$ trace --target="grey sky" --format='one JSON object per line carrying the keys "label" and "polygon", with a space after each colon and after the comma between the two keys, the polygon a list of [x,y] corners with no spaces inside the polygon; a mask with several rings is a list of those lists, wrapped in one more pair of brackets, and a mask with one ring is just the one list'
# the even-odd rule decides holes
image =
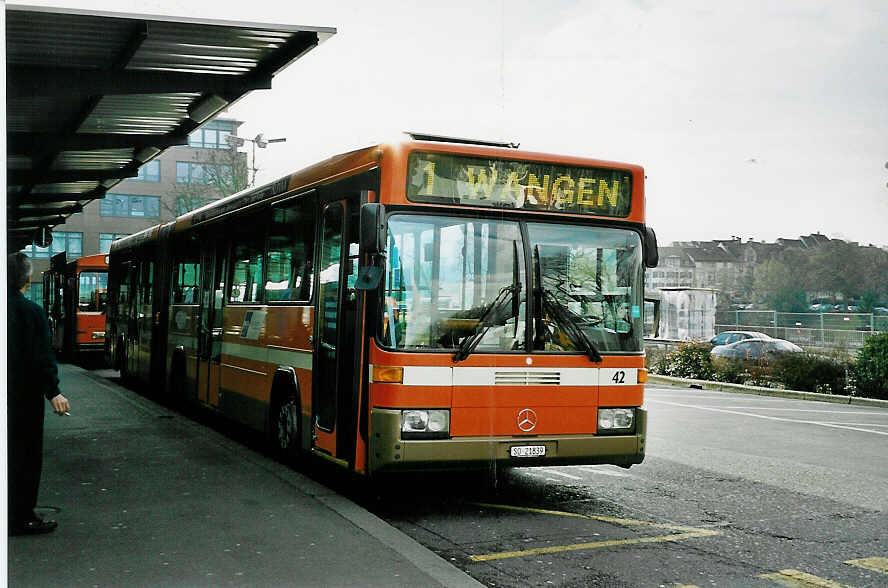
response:
{"label": "grey sky", "polygon": [[261,182],[336,153],[392,138],[402,129],[521,141],[522,148],[643,164],[647,173],[648,220],[663,241],[739,237],[770,240],[818,231],[867,244],[888,245],[888,34],[888,3],[877,1],[706,1],[564,2],[452,0],[445,2],[346,1],[313,3],[210,0],[57,0],[25,3],[132,12],[337,27],[338,33],[275,79],[274,90],[252,94],[228,112],[245,123],[242,134],[288,138],[258,153]]}

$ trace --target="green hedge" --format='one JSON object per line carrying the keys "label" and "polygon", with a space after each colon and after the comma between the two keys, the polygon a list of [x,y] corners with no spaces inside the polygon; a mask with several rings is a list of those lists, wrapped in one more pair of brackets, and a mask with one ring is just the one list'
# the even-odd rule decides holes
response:
{"label": "green hedge", "polygon": [[787,354],[773,364],[771,374],[774,379],[782,383],[787,389],[794,390],[844,395],[848,393],[846,389],[847,381],[848,365],[838,360],[809,354]]}
{"label": "green hedge", "polygon": [[689,342],[680,344],[677,348],[667,353],[653,353],[648,359],[648,366],[652,373],[683,378],[718,381],[722,382],[842,395],[850,394],[853,386],[856,382],[856,395],[875,398],[888,398],[888,334],[870,337],[858,355],[856,364],[846,358],[822,356],[808,353],[788,354],[775,361],[746,362],[734,359],[711,358],[709,345]]}
{"label": "green hedge", "polygon": [[858,395],[871,398],[888,399],[888,332],[868,337],[863,346],[857,354],[856,361],[851,371],[853,375]]}
{"label": "green hedge", "polygon": [[685,378],[706,380],[711,379],[714,373],[708,344],[689,342],[679,344],[676,349],[660,357],[656,364],[652,366],[654,373],[670,376]]}

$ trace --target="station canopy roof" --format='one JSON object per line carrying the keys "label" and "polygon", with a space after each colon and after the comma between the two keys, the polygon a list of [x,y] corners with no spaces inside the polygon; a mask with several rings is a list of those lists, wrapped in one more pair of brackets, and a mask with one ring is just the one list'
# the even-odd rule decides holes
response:
{"label": "station canopy roof", "polygon": [[132,15],[16,5],[6,5],[7,111],[7,251],[16,251],[34,242],[46,247],[49,231],[123,180],[137,175],[138,168],[171,146],[187,144],[188,134],[252,90],[270,89],[273,76],[337,31],[333,28],[263,24]]}

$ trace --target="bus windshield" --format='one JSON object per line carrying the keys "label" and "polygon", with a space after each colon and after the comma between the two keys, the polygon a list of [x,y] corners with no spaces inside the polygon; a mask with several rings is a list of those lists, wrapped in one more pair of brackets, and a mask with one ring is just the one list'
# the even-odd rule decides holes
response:
{"label": "bus windshield", "polygon": [[641,239],[637,232],[624,229],[536,223],[529,223],[527,229],[533,254],[534,279],[536,297],[534,308],[533,349],[543,351],[587,351],[583,340],[587,339],[597,352],[635,352],[643,350],[642,306],[643,286]]}
{"label": "bus windshield", "polygon": [[454,350],[458,361],[471,353],[523,351],[586,353],[597,360],[599,352],[636,352],[642,349],[641,307],[642,301],[641,243],[638,234],[630,230],[572,225],[505,221],[500,219],[396,214],[389,219],[385,286],[380,338],[385,347],[404,350]]}
{"label": "bus windshield", "polygon": [[79,273],[79,284],[78,307],[81,312],[104,312],[106,308],[107,302],[108,276],[107,272],[92,272],[84,271]]}

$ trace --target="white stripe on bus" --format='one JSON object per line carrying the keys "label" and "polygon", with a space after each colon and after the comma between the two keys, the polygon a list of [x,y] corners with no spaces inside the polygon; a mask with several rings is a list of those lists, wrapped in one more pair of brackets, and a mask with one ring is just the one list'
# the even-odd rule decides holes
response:
{"label": "white stripe on bus", "polygon": [[272,348],[252,346],[235,343],[222,343],[222,354],[277,365],[285,365],[300,369],[312,370],[312,352],[301,350],[276,347]]}
{"label": "white stripe on bus", "polygon": [[452,377],[453,368],[448,367],[426,366],[404,366],[403,385],[422,386],[450,386],[452,382]]}
{"label": "white stripe on bus", "polygon": [[[403,384],[413,386],[542,386],[546,385],[561,386],[621,386],[638,385],[637,368],[542,368],[468,367],[404,366]],[[372,365],[369,371],[372,375]]]}

